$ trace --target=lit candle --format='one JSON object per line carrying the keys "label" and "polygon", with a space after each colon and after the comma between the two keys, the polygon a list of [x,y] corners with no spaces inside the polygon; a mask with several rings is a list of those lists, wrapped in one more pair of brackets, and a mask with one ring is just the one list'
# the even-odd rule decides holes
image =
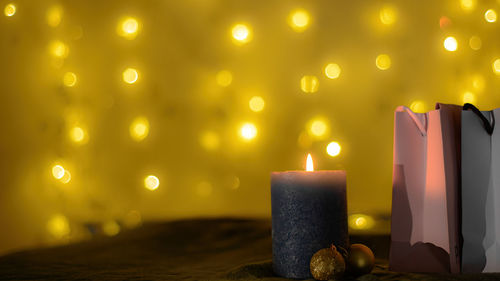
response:
{"label": "lit candle", "polygon": [[346,184],[346,174],[344,170],[326,171],[314,171],[312,159],[309,154],[307,160],[306,171],[297,171],[275,172],[271,173],[272,236],[273,268],[276,274],[283,277],[300,279],[311,278],[309,266],[310,260],[313,254],[320,249],[328,247],[332,244],[347,249],[348,243]]}

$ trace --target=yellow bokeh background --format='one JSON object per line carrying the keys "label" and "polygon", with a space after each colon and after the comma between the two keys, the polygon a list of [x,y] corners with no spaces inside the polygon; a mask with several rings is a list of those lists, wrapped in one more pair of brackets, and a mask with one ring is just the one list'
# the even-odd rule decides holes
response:
{"label": "yellow bokeh background", "polygon": [[0,17],[0,56],[3,67],[0,71],[0,115],[2,136],[0,140],[0,227],[6,231],[0,231],[0,254],[17,249],[78,241],[100,234],[113,236],[148,221],[205,216],[270,217],[270,172],[305,169],[305,155],[312,153],[315,170],[347,169],[349,211],[352,229],[366,229],[376,225],[380,216],[388,216],[391,207],[393,112],[397,105],[405,105],[419,112],[432,110],[435,102],[456,103],[473,102],[485,111],[499,106],[500,56],[497,15],[500,5],[497,1],[452,0],[438,1],[298,1],[148,1],[20,1],[0,3],[4,12]]}

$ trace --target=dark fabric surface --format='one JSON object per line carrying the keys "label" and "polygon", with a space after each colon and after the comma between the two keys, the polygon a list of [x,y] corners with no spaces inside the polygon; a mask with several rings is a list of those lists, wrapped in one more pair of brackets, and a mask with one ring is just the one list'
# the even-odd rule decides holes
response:
{"label": "dark fabric surface", "polygon": [[[58,247],[20,252],[0,257],[0,280],[285,280],[274,275],[272,271],[271,256],[271,233],[270,220],[208,219],[206,220],[188,220],[163,223],[147,224],[140,228],[122,233],[112,238],[102,237],[81,243]],[[361,276],[359,280],[500,280],[500,274],[453,275],[441,274],[412,274],[396,273],[387,271],[387,258],[389,242],[389,236],[351,236],[351,243],[363,242],[373,249],[377,258],[377,266],[372,274]]]}

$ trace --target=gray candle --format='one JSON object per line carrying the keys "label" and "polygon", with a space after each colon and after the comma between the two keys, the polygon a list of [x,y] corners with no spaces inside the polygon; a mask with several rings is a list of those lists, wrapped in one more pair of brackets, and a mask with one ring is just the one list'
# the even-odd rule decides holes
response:
{"label": "gray candle", "polygon": [[315,252],[332,244],[347,249],[348,243],[346,186],[346,174],[344,170],[330,171],[307,171],[272,172],[271,177],[272,232],[273,269],[276,274],[283,277],[300,279],[311,278],[309,263],[312,256]]}

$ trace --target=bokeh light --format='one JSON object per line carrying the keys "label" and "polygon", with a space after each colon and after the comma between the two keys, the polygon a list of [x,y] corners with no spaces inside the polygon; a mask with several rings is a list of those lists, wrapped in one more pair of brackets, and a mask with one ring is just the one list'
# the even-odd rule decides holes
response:
{"label": "bokeh light", "polygon": [[492,68],[494,73],[498,75],[500,75],[500,58],[495,60],[494,61],[492,64]]}
{"label": "bokeh light", "polygon": [[61,239],[69,235],[70,233],[70,228],[69,223],[67,219],[64,215],[60,214],[55,214],[57,215],[52,216],[47,223],[46,227],[48,232],[55,238],[57,239]]}
{"label": "bokeh light", "polygon": [[241,126],[240,131],[240,135],[244,140],[249,141],[253,139],[257,136],[257,127],[252,123],[245,123]]}
{"label": "bokeh light", "polygon": [[463,104],[468,103],[476,104],[476,98],[475,94],[469,91],[467,91],[463,94],[462,98],[462,102]]}
{"label": "bokeh light", "polygon": [[476,7],[477,1],[478,0],[460,0],[460,7],[465,11],[472,11]]}
{"label": "bokeh light", "polygon": [[152,191],[157,189],[159,187],[160,183],[159,178],[153,175],[149,175],[145,177],[144,182],[144,187],[147,189]]}
{"label": "bokeh light", "polygon": [[232,83],[233,77],[231,72],[227,70],[220,70],[216,75],[216,81],[218,85],[223,87],[227,87]]}
{"label": "bokeh light", "polygon": [[16,11],[16,6],[12,3],[10,3],[6,5],[4,9],[4,15],[8,17],[11,17],[15,15]]}
{"label": "bokeh light", "polygon": [[415,100],[410,104],[410,108],[413,112],[420,113],[425,113],[427,109],[426,103],[420,100]]}
{"label": "bokeh light", "polygon": [[60,165],[54,165],[52,168],[52,175],[55,179],[59,179],[63,178],[63,177],[65,173],[65,169]]}
{"label": "bokeh light", "polygon": [[470,48],[474,50],[478,50],[480,49],[482,45],[482,41],[481,41],[480,37],[476,36],[471,36],[469,40],[469,44]]}
{"label": "bokeh light", "polygon": [[123,71],[122,76],[122,78],[125,83],[129,84],[133,84],[137,82],[139,76],[138,71],[134,68],[127,68]]}
{"label": "bokeh light", "polygon": [[473,88],[479,92],[483,91],[485,87],[485,77],[480,74],[475,74],[472,78],[472,82],[471,84]]}
{"label": "bokeh light", "polygon": [[126,228],[134,228],[140,226],[142,223],[142,217],[139,211],[135,210],[132,210],[128,212],[124,218],[123,222]]}
{"label": "bokeh light", "polygon": [[387,25],[391,25],[395,23],[397,19],[397,11],[395,7],[387,5],[389,6],[383,6],[379,13],[379,18],[382,24]]}
{"label": "bokeh light", "polygon": [[229,183],[229,188],[233,190],[235,190],[239,189],[240,185],[240,180],[238,176],[232,176],[231,178],[230,176]]}
{"label": "bokeh light", "polygon": [[381,54],[377,56],[376,61],[376,66],[381,70],[386,70],[390,68],[391,66],[391,58],[386,54]]}
{"label": "bokeh light", "polygon": [[348,223],[350,228],[354,230],[364,230],[368,229],[373,228],[375,224],[375,220],[371,216],[363,214],[353,214],[348,217]]}
{"label": "bokeh light", "polygon": [[323,139],[327,136],[329,129],[328,122],[325,118],[321,117],[317,117],[312,119],[307,123],[306,128],[309,134],[315,138],[318,139]]}
{"label": "bokeh light", "polygon": [[69,135],[71,140],[76,143],[81,144],[86,143],[87,137],[86,139],[86,134],[83,128],[82,128],[78,126],[75,126],[70,130]]}
{"label": "bokeh light", "polygon": [[71,72],[66,72],[63,77],[63,84],[67,87],[72,87],[76,85],[77,81],[77,77],[75,73]]}
{"label": "bokeh light", "polygon": [[448,38],[447,36],[443,42],[443,45],[446,50],[452,52],[457,50],[458,46],[458,44],[456,38],[452,36],[449,36]]}
{"label": "bokeh light", "polygon": [[[349,190],[353,195],[349,200],[349,213],[364,212],[357,225],[366,225],[368,214],[377,219],[377,231],[389,223],[391,193],[387,183],[391,175],[392,131],[395,107],[404,105],[419,113],[433,111],[435,102],[458,103],[473,102],[486,111],[497,107],[499,98],[494,92],[500,81],[500,60],[497,11],[500,1],[455,0],[439,2],[386,1],[344,4],[328,1],[260,2],[195,4],[202,1],[151,1],[137,5],[123,2],[27,1],[5,0],[0,5],[4,11],[2,52],[4,56],[2,114],[5,125],[0,150],[12,176],[0,177],[0,198],[16,204],[0,204],[0,213],[8,214],[1,227],[12,230],[0,244],[0,256],[14,249],[43,246],[55,239],[45,228],[52,215],[59,212],[71,223],[71,231],[63,237],[75,241],[102,234],[106,223],[126,229],[160,218],[174,219],[200,216],[270,216],[270,206],[265,187],[271,170],[287,170],[303,164],[302,154],[316,153],[320,168],[350,170]],[[148,174],[161,178],[161,189],[150,191],[143,182]],[[444,41],[453,35],[450,46]]]}
{"label": "bokeh light", "polygon": [[47,12],[46,17],[47,24],[51,27],[56,27],[60,24],[63,14],[63,8],[59,5],[55,5],[51,7],[50,7]]}
{"label": "bokeh light", "polygon": [[136,117],[132,122],[129,128],[129,132],[132,139],[138,142],[142,141],[143,140],[148,136],[149,132],[149,127],[150,127],[148,119],[146,117],[140,116],[141,117]]}
{"label": "bokeh light", "polygon": [[249,101],[249,108],[254,112],[260,112],[264,109],[265,105],[265,103],[264,99],[260,96],[253,96]]}
{"label": "bokeh light", "polygon": [[64,184],[66,184],[70,182],[71,180],[71,173],[67,170],[65,170],[64,173],[63,177],[59,180]]}
{"label": "bokeh light", "polygon": [[341,151],[341,147],[339,143],[335,141],[333,141],[329,143],[326,148],[327,154],[332,157],[335,157],[339,155]]}
{"label": "bokeh light", "polygon": [[445,29],[452,25],[452,20],[445,16],[442,16],[439,21],[439,24],[441,29]]}
{"label": "bokeh light", "polygon": [[135,39],[138,34],[140,26],[140,25],[137,19],[133,17],[127,17],[122,20],[119,23],[117,27],[117,34],[122,37],[126,39],[131,40]]}
{"label": "bokeh light", "polygon": [[310,23],[310,15],[308,11],[304,9],[296,9],[291,12],[288,17],[288,24],[294,31],[298,32],[302,32],[306,30]]}
{"label": "bokeh light", "polygon": [[207,181],[200,181],[196,186],[196,194],[201,197],[206,197],[211,195],[212,193],[213,187],[211,183]]}
{"label": "bokeh light", "polygon": [[104,221],[102,228],[103,226],[103,232],[108,236],[114,236],[118,234],[120,232],[121,228],[119,224],[115,221],[114,220],[110,220],[105,222]]}
{"label": "bokeh light", "polygon": [[201,135],[199,139],[200,145],[205,149],[209,151],[212,151],[218,149],[220,144],[220,140],[219,136],[216,132],[212,131],[206,131],[201,134]]}
{"label": "bokeh light", "polygon": [[248,24],[240,23],[239,23],[234,25],[231,29],[232,39],[233,37],[233,42],[237,45],[242,45],[247,43],[251,41],[253,35],[250,27]]}
{"label": "bokeh light", "polygon": [[319,85],[319,81],[317,77],[313,75],[306,75],[301,78],[300,83],[301,90],[305,93],[314,93],[318,91]]}
{"label": "bokeh light", "polygon": [[332,79],[336,79],[340,76],[341,72],[341,69],[339,65],[335,63],[330,63],[325,66],[324,72],[327,78]]}
{"label": "bokeh light", "polygon": [[52,55],[57,58],[65,58],[67,57],[69,53],[69,49],[67,45],[66,44],[59,40],[53,40],[55,41],[51,41],[49,45],[49,50]]}
{"label": "bokeh light", "polygon": [[497,14],[495,10],[491,9],[489,9],[485,12],[484,16],[485,20],[490,23],[496,22],[497,18]]}

